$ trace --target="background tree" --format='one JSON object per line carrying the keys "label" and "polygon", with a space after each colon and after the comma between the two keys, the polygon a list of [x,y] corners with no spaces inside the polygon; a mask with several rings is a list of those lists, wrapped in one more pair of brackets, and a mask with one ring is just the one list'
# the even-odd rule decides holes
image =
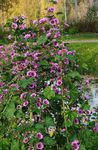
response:
{"label": "background tree", "polygon": [[9,10],[13,5],[13,3],[17,3],[19,1],[17,0],[0,0],[0,8],[2,16],[1,19],[2,17],[2,30],[4,30],[5,14],[6,14],[6,15],[8,19],[8,14]]}

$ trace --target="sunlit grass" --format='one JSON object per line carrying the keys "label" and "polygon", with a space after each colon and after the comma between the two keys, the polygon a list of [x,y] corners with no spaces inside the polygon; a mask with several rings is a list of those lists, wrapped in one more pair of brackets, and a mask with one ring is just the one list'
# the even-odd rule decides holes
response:
{"label": "sunlit grass", "polygon": [[79,69],[82,73],[97,74],[98,74],[98,43],[72,43],[74,44],[69,44],[68,47],[72,49],[76,50],[77,54],[77,57],[79,61],[80,66]]}

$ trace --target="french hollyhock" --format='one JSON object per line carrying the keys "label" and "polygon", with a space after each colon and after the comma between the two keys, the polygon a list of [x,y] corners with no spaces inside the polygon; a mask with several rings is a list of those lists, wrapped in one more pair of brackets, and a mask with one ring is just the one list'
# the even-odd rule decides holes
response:
{"label": "french hollyhock", "polygon": [[[0,81],[0,86],[1,90],[0,97],[0,102],[2,106],[0,117],[4,125],[3,126],[4,131],[0,137],[8,139],[10,150],[15,146],[18,149],[29,150],[33,149],[44,150],[42,149],[49,150],[61,148],[78,150],[81,145],[78,138],[82,131],[86,130],[88,127],[93,132],[91,127],[89,127],[90,117],[91,113],[88,113],[89,109],[88,98],[85,91],[88,87],[86,86],[90,83],[87,81],[83,82],[81,77],[77,70],[77,66],[75,54],[75,51],[71,51],[66,47],[66,43],[60,40],[60,27],[59,20],[54,17],[53,13],[55,9],[51,7],[48,10],[49,14],[49,18],[43,18],[38,20],[34,20],[31,27],[26,27],[24,22],[25,16],[14,17],[10,26],[12,30],[12,35],[15,39],[15,41],[12,45],[12,48],[10,53],[9,68],[10,68],[9,81],[4,80],[5,75],[2,68],[2,81]],[[5,53],[1,51],[2,57],[7,60]],[[96,123],[93,130],[97,132],[97,125]]]}

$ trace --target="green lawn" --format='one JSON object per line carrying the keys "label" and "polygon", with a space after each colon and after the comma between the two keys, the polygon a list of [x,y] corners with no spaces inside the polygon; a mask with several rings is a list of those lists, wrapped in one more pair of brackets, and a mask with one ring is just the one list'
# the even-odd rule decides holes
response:
{"label": "green lawn", "polygon": [[63,38],[66,40],[87,40],[85,39],[90,40],[94,40],[94,39],[98,40],[98,33],[80,33],[76,34],[72,34],[74,35],[67,34],[63,35]]}
{"label": "green lawn", "polygon": [[71,49],[72,49],[76,50],[77,58],[79,61],[80,66],[79,69],[82,73],[93,74],[94,74],[98,75],[98,43],[72,43],[74,44],[70,44],[67,46]]}

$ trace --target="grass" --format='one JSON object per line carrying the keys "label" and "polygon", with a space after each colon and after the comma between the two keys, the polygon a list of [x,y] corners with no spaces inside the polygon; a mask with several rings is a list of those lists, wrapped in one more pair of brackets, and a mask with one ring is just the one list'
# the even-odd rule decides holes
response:
{"label": "grass", "polygon": [[79,68],[80,71],[83,75],[84,73],[96,75],[97,74],[98,76],[98,43],[72,43],[74,44],[70,44],[67,46],[71,49],[72,49],[76,50],[77,58],[79,62],[80,67]]}
{"label": "grass", "polygon": [[66,34],[62,37],[66,40],[98,40],[98,33],[79,33],[71,35],[70,34]]}

